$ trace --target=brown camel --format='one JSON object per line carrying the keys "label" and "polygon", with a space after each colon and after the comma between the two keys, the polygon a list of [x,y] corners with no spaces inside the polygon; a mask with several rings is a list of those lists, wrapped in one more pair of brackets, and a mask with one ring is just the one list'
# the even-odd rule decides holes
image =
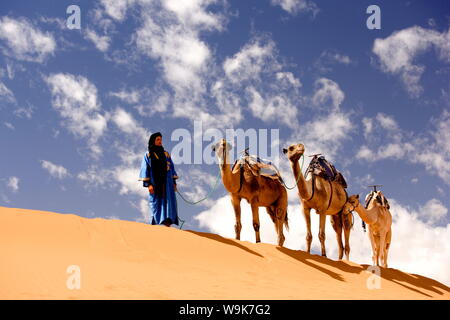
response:
{"label": "brown camel", "polygon": [[362,206],[359,200],[359,195],[353,195],[349,197],[344,207],[343,213],[347,215],[353,211],[356,211],[361,218],[369,227],[369,236],[371,243],[373,256],[372,257],[373,265],[380,266],[379,261],[381,260],[382,266],[387,268],[388,253],[391,241],[392,233],[391,227],[392,223],[392,217],[387,205],[384,202],[384,196],[381,191],[377,191],[368,204],[367,209]]}
{"label": "brown camel", "polygon": [[[219,160],[219,165],[223,183],[227,191],[230,193],[232,205],[234,209],[236,219],[235,230],[237,240],[240,240],[241,224],[241,209],[240,205],[241,199],[246,199],[251,206],[256,242],[260,242],[260,234],[259,230],[260,226],[258,208],[265,207],[275,226],[278,237],[278,245],[282,247],[285,239],[283,232],[283,224],[288,229],[287,210],[287,192],[279,180],[270,178],[262,175],[255,175],[249,167],[245,165],[241,169],[237,168],[230,169],[229,163],[229,150],[231,146],[225,139],[221,139],[213,148]],[[240,164],[236,162],[235,166]]]}
{"label": "brown camel", "polygon": [[303,212],[306,223],[307,230],[306,241],[308,254],[310,251],[312,241],[310,209],[314,209],[320,216],[319,232],[318,236],[321,243],[322,256],[326,256],[325,239],[325,228],[326,216],[330,215],[332,220],[331,223],[336,233],[339,250],[339,259],[342,259],[344,249],[342,241],[342,229],[344,229],[345,241],[345,251],[346,259],[349,260],[350,247],[349,242],[351,228],[353,223],[351,215],[342,215],[342,209],[347,199],[347,193],[342,185],[333,181],[328,181],[319,176],[315,176],[312,180],[312,174],[308,175],[306,180],[303,176],[298,161],[304,153],[305,149],[304,144],[294,144],[283,150],[290,162],[297,184],[300,201],[303,207]]}

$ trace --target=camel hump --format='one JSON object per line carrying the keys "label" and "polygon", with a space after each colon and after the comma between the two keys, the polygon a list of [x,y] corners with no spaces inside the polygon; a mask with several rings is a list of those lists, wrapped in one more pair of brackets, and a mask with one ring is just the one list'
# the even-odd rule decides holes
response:
{"label": "camel hump", "polygon": [[305,179],[309,172],[310,173],[323,178],[328,181],[338,182],[343,188],[347,188],[347,184],[345,179],[341,173],[336,169],[332,163],[326,160],[324,156],[314,156],[309,165],[305,173]]}
{"label": "camel hump", "polygon": [[269,160],[263,159],[258,156],[252,155],[247,155],[235,162],[232,169],[233,173],[240,168],[236,165],[243,166],[256,177],[259,176],[282,182],[282,179],[280,175],[279,171],[275,165]]}

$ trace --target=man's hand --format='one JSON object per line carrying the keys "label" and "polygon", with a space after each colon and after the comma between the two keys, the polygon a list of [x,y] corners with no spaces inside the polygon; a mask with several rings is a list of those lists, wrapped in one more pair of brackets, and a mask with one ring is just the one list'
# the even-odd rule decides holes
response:
{"label": "man's hand", "polygon": [[150,194],[154,194],[154,189],[152,185],[149,185],[148,189]]}
{"label": "man's hand", "polygon": [[177,186],[178,185],[174,184],[174,191],[177,192]]}

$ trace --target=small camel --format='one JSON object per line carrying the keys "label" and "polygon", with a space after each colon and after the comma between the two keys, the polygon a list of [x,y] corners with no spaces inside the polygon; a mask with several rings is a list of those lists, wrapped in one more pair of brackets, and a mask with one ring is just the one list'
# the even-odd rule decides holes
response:
{"label": "small camel", "polygon": [[372,256],[373,265],[380,266],[379,262],[380,260],[383,267],[387,268],[388,253],[391,242],[392,234],[391,226],[392,224],[392,217],[390,212],[384,202],[384,196],[381,191],[377,191],[368,204],[366,209],[362,206],[359,200],[359,195],[353,195],[348,198],[343,211],[346,216],[353,211],[356,211],[361,218],[369,227],[369,236],[371,243],[373,255]]}
{"label": "small camel", "polygon": [[[212,147],[218,158],[223,183],[227,191],[230,193],[232,205],[235,213],[236,220],[235,229],[236,239],[240,240],[241,224],[241,209],[240,205],[241,199],[246,199],[251,206],[253,221],[253,226],[255,233],[257,243],[260,242],[260,234],[259,230],[260,226],[258,207],[265,207],[275,226],[278,237],[278,245],[282,247],[285,240],[283,232],[283,224],[288,229],[287,210],[288,201],[287,198],[287,192],[284,187],[278,179],[273,179],[261,175],[255,176],[251,169],[244,165],[233,173],[229,165],[229,150],[232,146],[224,139],[222,139]],[[234,164],[239,166],[239,163]]]}
{"label": "small camel", "polygon": [[350,248],[349,240],[350,236],[350,231],[353,224],[352,215],[342,215],[342,209],[347,199],[347,194],[343,186],[337,182],[328,181],[321,177],[309,175],[307,181],[303,176],[298,161],[305,151],[304,145],[300,143],[291,145],[287,148],[282,149],[289,159],[297,184],[300,201],[303,207],[303,212],[306,223],[307,230],[306,241],[308,254],[310,251],[312,241],[310,209],[315,209],[320,216],[319,234],[318,235],[321,245],[322,256],[326,257],[325,238],[325,224],[327,215],[331,215],[331,222],[336,234],[339,250],[339,259],[342,260],[344,248],[342,241],[342,229],[344,229],[345,241],[345,251],[346,259],[349,260]]}

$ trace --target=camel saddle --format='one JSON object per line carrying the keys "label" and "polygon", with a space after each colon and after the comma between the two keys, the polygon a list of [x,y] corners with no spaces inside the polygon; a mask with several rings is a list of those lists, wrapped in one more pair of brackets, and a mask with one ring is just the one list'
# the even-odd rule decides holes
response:
{"label": "camel saddle", "polygon": [[381,205],[388,209],[390,209],[390,207],[389,203],[387,199],[381,192],[382,191],[375,192],[377,191],[373,191],[368,194],[367,195],[365,199],[365,208],[367,209],[369,204],[371,200],[375,197],[375,201],[379,203]]}
{"label": "camel saddle", "polygon": [[322,156],[315,155],[311,161],[306,171],[304,177],[305,175],[305,179],[310,172],[314,175],[319,176],[330,182],[334,182],[338,183],[344,187],[342,188],[347,188],[347,184],[342,174],[336,169],[332,163],[327,160]]}
{"label": "camel saddle", "polygon": [[245,155],[234,162],[232,169],[233,174],[237,173],[240,169],[247,169],[255,176],[263,176],[275,180],[280,180],[282,183],[282,179],[278,170],[276,167],[271,161],[259,158],[258,156],[250,155]]}

